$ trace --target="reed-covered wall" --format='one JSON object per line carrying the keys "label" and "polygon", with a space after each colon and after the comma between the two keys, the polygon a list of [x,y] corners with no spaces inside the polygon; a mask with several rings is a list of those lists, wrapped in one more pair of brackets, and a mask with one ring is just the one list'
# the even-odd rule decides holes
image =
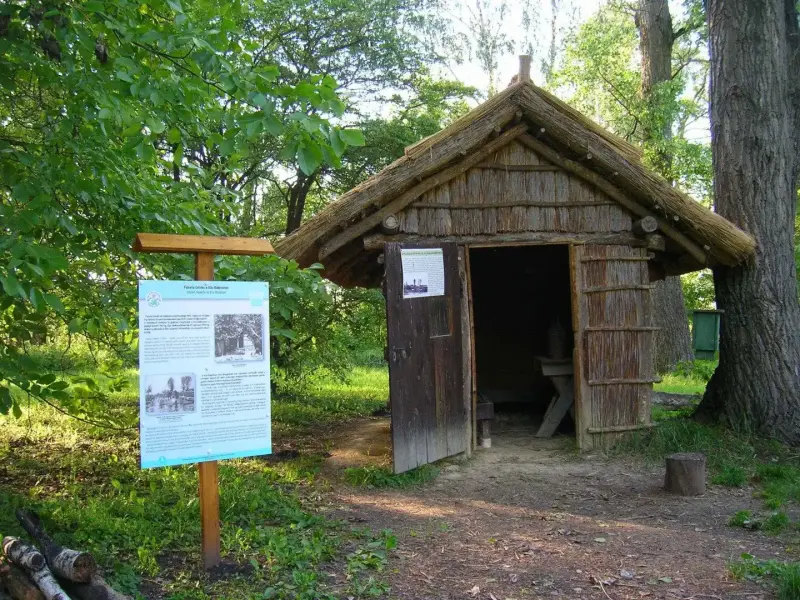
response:
{"label": "reed-covered wall", "polygon": [[491,234],[509,232],[609,233],[630,231],[632,220],[630,215],[617,203],[595,188],[542,159],[535,152],[514,141],[499,150],[485,162],[424,194],[419,200],[399,214],[400,232],[405,233],[434,236]]}

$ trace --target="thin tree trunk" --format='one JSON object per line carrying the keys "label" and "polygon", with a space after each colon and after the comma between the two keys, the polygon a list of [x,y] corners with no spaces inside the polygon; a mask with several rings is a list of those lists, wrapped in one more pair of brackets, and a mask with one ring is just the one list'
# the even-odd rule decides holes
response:
{"label": "thin tree trunk", "polygon": [[[667,0],[641,0],[636,17],[636,23],[640,33],[640,47],[642,59],[642,93],[651,105],[650,115],[644,119],[645,144],[659,144],[659,140],[670,140],[672,136],[672,119],[657,120],[652,117],[662,113],[658,106],[660,100],[655,90],[658,85],[672,80],[672,52],[675,39]],[[653,318],[655,326],[660,328],[655,337],[655,367],[658,373],[670,372],[678,362],[692,360],[691,338],[680,277],[668,277],[663,281],[656,282],[652,294]],[[656,169],[668,177],[671,164],[671,156],[663,149],[656,153]]]}
{"label": "thin tree trunk", "polygon": [[758,242],[755,258],[742,266],[713,269],[718,305],[723,310],[719,366],[709,384],[699,410],[702,415],[725,418],[732,426],[745,428],[792,443],[800,443],[800,307],[798,303],[793,241],[800,145],[798,141],[800,44],[795,0],[710,0],[708,6],[711,64],[711,113],[715,203],[717,212],[755,236]]}
{"label": "thin tree trunk", "polygon": [[302,220],[308,194],[316,178],[316,172],[309,176],[307,176],[298,169],[296,182],[289,188],[289,200],[287,210],[287,217],[285,233],[288,235],[300,227]]}

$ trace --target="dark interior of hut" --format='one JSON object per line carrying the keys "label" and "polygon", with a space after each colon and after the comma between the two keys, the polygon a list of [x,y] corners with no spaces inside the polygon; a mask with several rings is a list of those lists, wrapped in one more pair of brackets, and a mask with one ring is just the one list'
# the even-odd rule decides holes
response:
{"label": "dark interior of hut", "polygon": [[[535,431],[556,391],[552,384],[537,367],[537,357],[568,358],[572,356],[573,342],[571,311],[570,275],[568,247],[564,245],[519,246],[470,249],[470,274],[473,311],[478,402],[493,402],[495,414],[492,429],[492,437],[502,435],[504,431]],[[570,433],[575,429],[569,413],[560,424],[558,433]]]}

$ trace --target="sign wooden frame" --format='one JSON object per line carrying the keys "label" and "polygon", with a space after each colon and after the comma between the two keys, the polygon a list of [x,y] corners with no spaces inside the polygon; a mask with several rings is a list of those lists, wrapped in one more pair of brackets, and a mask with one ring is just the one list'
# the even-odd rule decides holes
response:
{"label": "sign wooden frame", "polygon": [[[195,254],[195,279],[199,281],[214,281],[214,255],[261,255],[274,254],[274,250],[270,242],[265,239],[236,237],[138,233],[132,247],[137,252],[178,253]],[[220,528],[219,505],[218,466],[217,460],[198,463],[202,550],[203,565],[205,569],[210,569],[220,564]]]}

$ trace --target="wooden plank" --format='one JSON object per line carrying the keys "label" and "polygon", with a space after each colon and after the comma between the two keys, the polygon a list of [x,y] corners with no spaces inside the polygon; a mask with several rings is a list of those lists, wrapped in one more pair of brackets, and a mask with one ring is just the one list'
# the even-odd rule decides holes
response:
{"label": "wooden plank", "polygon": [[323,259],[350,241],[366,233],[380,224],[386,216],[399,212],[423,194],[465,172],[500,148],[526,131],[527,125],[521,124],[508,130],[495,139],[487,143],[473,154],[469,155],[457,164],[429,177],[405,192],[375,212],[359,220],[323,244],[319,252],[319,258]]}
{"label": "wooden plank", "polygon": [[573,385],[575,408],[575,414],[576,440],[578,448],[583,451],[593,449],[593,437],[586,431],[591,424],[590,414],[591,391],[586,382],[584,362],[585,358],[585,328],[588,324],[588,309],[586,298],[583,294],[584,280],[582,261],[586,249],[579,245],[570,245],[569,250],[571,281],[571,302],[574,338],[573,361],[574,372]]}
{"label": "wooden plank", "polygon": [[[524,208],[535,207],[549,208],[560,207],[615,206],[615,203],[603,200],[589,202],[560,202],[556,201],[548,202],[522,202],[518,201],[504,202],[490,202],[483,204],[473,204],[451,205],[447,207],[450,210],[480,210],[488,208],[515,208],[520,207]],[[440,204],[425,202],[419,202],[412,205],[413,208],[421,209],[442,208]]]}
{"label": "wooden plank", "polygon": [[635,384],[650,384],[659,382],[660,380],[653,378],[632,378],[628,379],[622,378],[617,379],[599,380],[589,380],[587,385],[594,386],[618,385]]}
{"label": "wooden plank", "polygon": [[587,431],[591,434],[613,433],[620,432],[624,432],[648,429],[652,428],[655,424],[637,424],[633,425],[612,426],[602,427],[590,427]]}
{"label": "wooden plank", "polygon": [[467,276],[469,305],[469,318],[470,328],[469,332],[470,340],[470,363],[471,371],[470,375],[471,383],[471,415],[472,447],[477,449],[477,421],[476,417],[477,411],[476,407],[477,405],[477,363],[475,345],[474,310],[472,289],[471,266],[469,247],[465,246],[466,272]]}
{"label": "wooden plank", "polygon": [[382,249],[384,244],[398,242],[421,244],[431,244],[452,242],[477,247],[481,245],[492,246],[535,244],[595,244],[646,247],[647,242],[630,233],[572,233],[550,232],[519,232],[515,233],[441,236],[401,235],[389,236],[382,234],[374,234],[364,237],[364,249],[373,251]]}
{"label": "wooden plank", "polygon": [[506,171],[510,172],[514,171],[533,172],[540,171],[544,172],[555,171],[564,171],[561,167],[551,164],[509,164],[484,162],[476,165],[476,168],[485,169],[490,169]]}
{"label": "wooden plank", "polygon": [[586,294],[609,292],[635,290],[651,290],[655,286],[648,284],[631,284],[629,285],[623,285],[603,286],[587,288],[582,292]]}
{"label": "wooden plank", "polygon": [[460,245],[458,252],[461,314],[460,319],[462,358],[462,372],[463,380],[462,399],[464,407],[464,429],[465,451],[467,457],[471,457],[472,445],[472,392],[471,337],[469,279],[468,281],[466,249]]}
{"label": "wooden plank", "polygon": [[133,244],[133,250],[139,252],[191,253],[204,252],[227,255],[260,255],[273,254],[274,250],[269,240],[256,238],[212,236],[138,233]]}
{"label": "wooden plank", "polygon": [[[556,402],[552,403],[545,415],[542,423],[535,436],[538,438],[551,438],[560,423],[566,415],[573,403],[574,399],[573,382],[571,377],[562,377],[567,380],[563,382],[562,390]],[[554,383],[559,378],[553,378]]]}

